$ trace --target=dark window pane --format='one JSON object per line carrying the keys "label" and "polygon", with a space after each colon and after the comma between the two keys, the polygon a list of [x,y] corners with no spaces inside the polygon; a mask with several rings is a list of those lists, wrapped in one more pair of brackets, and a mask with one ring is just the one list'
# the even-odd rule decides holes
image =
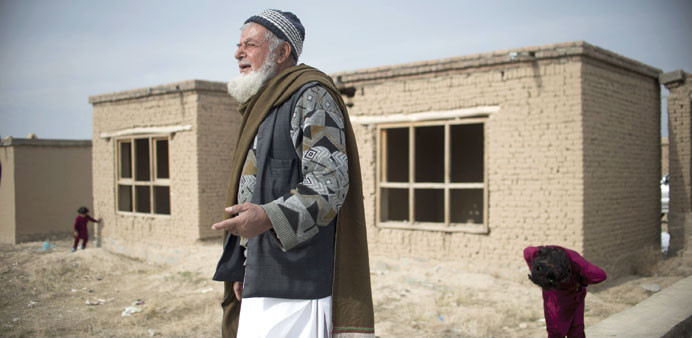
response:
{"label": "dark window pane", "polygon": [[136,207],[135,211],[143,213],[151,213],[151,190],[150,186],[135,186],[135,197]]}
{"label": "dark window pane", "polygon": [[409,218],[409,189],[381,188],[381,221],[407,221]]}
{"label": "dark window pane", "polygon": [[444,182],[444,126],[434,126],[430,127],[415,127],[415,182]]}
{"label": "dark window pane", "polygon": [[120,178],[132,178],[131,161],[131,142],[120,142]]}
{"label": "dark window pane", "polygon": [[135,139],[135,181],[150,181],[150,166],[149,139]]}
{"label": "dark window pane", "polygon": [[383,173],[385,177],[384,181],[393,182],[409,182],[409,128],[396,128],[383,130],[386,135],[386,143],[382,147],[386,147],[385,152],[386,156],[383,160]]}
{"label": "dark window pane", "polygon": [[154,186],[154,204],[155,208],[154,213],[159,214],[163,214],[170,215],[170,188],[167,186]]}
{"label": "dark window pane", "polygon": [[414,192],[415,217],[415,221],[420,222],[435,222],[444,223],[444,190],[440,189],[415,189]]}
{"label": "dark window pane", "polygon": [[450,191],[451,215],[451,223],[466,223],[483,224],[483,189],[454,189]]}
{"label": "dark window pane", "polygon": [[168,143],[168,139],[160,139],[156,141],[156,177],[160,179],[165,179],[169,178],[169,164]]}
{"label": "dark window pane", "polygon": [[132,186],[126,185],[118,185],[118,210],[121,211],[132,212]]}
{"label": "dark window pane", "polygon": [[484,182],[484,135],[483,124],[466,124],[464,125],[454,125],[450,126],[451,136],[451,182]]}

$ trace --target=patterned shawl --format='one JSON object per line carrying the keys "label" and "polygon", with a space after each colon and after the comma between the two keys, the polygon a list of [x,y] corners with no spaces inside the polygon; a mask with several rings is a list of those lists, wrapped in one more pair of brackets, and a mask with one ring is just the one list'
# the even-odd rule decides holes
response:
{"label": "patterned shawl", "polygon": [[[349,173],[349,191],[338,215],[336,228],[334,273],[332,291],[332,313],[333,337],[338,338],[374,337],[374,316],[370,280],[366,229],[363,200],[361,173],[357,145],[346,107],[338,90],[329,76],[314,68],[303,64],[282,71],[264,85],[257,94],[240,106],[241,120],[240,130],[232,162],[232,173],[226,200],[226,206],[236,205],[239,180],[245,159],[260,125],[268,113],[288,99],[305,84],[315,81],[320,83],[337,102],[344,116],[344,121]],[[225,282],[225,290],[224,299],[230,295],[232,302],[225,311],[222,325],[224,337],[235,337],[237,329],[240,308],[239,303],[232,294],[232,282]],[[224,232],[224,242],[228,234]]]}

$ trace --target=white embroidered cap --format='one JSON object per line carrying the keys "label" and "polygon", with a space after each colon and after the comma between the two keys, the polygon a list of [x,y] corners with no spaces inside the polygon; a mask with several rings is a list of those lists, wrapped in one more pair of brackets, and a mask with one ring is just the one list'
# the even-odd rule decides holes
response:
{"label": "white embroidered cap", "polygon": [[245,23],[253,22],[261,25],[276,35],[280,39],[286,41],[290,44],[292,49],[291,54],[294,58],[297,61],[302,51],[303,43],[305,36],[305,29],[297,16],[290,12],[285,12],[274,9],[266,9],[258,15],[255,15],[246,20]]}

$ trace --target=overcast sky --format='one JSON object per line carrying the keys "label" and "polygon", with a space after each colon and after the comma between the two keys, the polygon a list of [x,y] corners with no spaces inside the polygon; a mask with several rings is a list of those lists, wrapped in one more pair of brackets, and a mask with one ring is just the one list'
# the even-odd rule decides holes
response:
{"label": "overcast sky", "polygon": [[0,136],[26,137],[32,131],[42,138],[91,139],[91,107],[88,96],[193,79],[225,81],[239,74],[233,54],[239,35],[239,28],[244,20],[266,8],[275,8],[295,12],[306,28],[306,39],[301,61],[329,73],[387,65],[429,60],[515,48],[582,40],[668,72],[680,68],[692,73],[692,0],[665,1],[387,1],[361,0],[339,1],[152,1],[0,0]]}

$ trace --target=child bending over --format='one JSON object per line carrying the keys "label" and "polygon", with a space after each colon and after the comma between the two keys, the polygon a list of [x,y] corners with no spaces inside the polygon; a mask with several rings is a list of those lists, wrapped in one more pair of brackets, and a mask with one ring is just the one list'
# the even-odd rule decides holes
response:
{"label": "child bending over", "polygon": [[540,246],[538,247],[527,247],[523,253],[531,273],[528,277],[534,283],[542,288],[545,321],[549,338],[558,337],[585,337],[584,328],[584,302],[587,292],[586,285],[599,283],[606,279],[606,272],[584,259],[580,254],[575,251],[557,246]]}

